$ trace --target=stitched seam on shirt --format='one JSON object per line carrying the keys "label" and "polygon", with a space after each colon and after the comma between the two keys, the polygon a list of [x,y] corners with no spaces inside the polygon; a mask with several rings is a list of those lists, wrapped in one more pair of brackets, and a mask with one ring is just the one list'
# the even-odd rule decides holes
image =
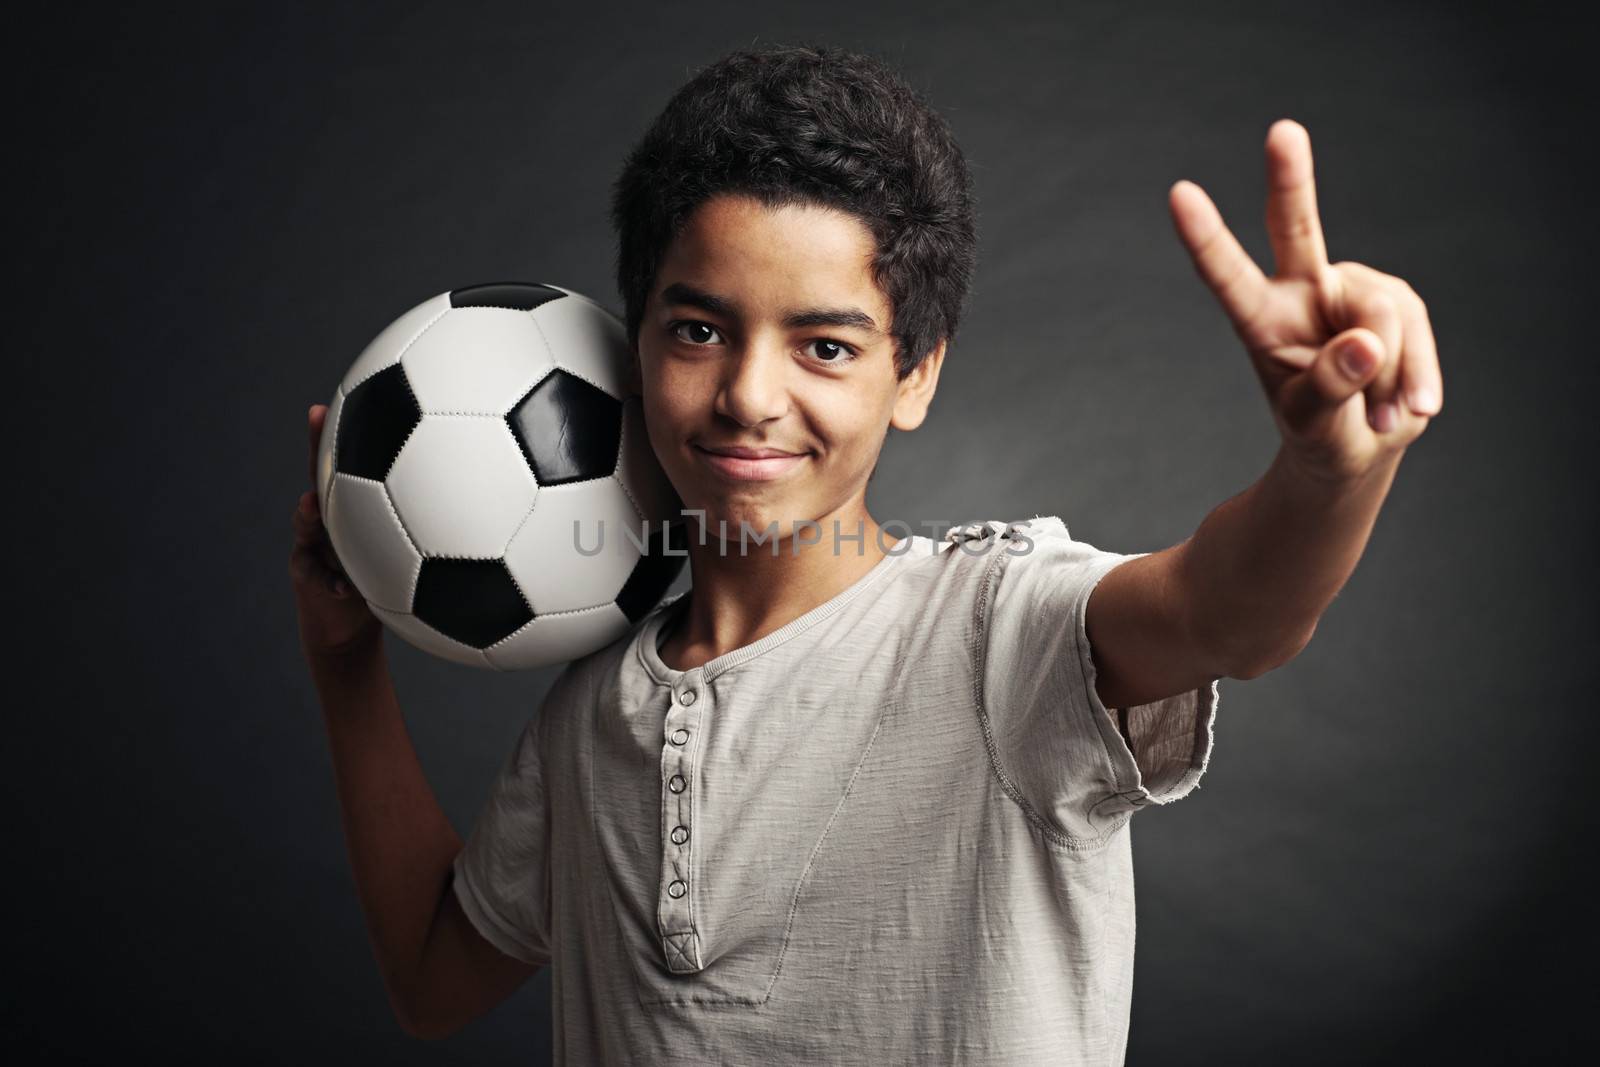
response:
{"label": "stitched seam on shirt", "polygon": [[847,786],[809,858],[793,897],[777,965],[762,1002],[767,1000],[780,977],[791,939],[794,919],[812,867],[839,815],[853,791],[854,784],[870,754],[889,714],[899,711],[902,706],[900,696],[905,675],[911,664],[911,657],[901,657],[888,691],[889,699],[888,707],[880,710],[879,719]]}
{"label": "stitched seam on shirt", "polygon": [[1005,556],[1013,554],[1003,549],[996,553],[998,558],[985,567],[975,608],[973,635],[969,648],[974,668],[974,702],[991,767],[1007,797],[1017,804],[1027,818],[1050,842],[1075,851],[1079,851],[1103,847],[1121,828],[1121,823],[1098,837],[1087,838],[1058,829],[1041,815],[1003,768],[985,701],[984,683],[986,658],[987,607],[994,579],[1000,574]]}
{"label": "stitched seam on shirt", "polygon": [[[684,856],[691,875],[693,874],[694,860],[700,840],[698,832],[703,826],[700,816],[699,800],[701,789],[698,781],[690,781],[689,825],[696,829],[690,831],[689,847]],[[701,703],[693,723],[692,740],[692,750],[689,754],[689,765],[692,774],[703,767],[703,753],[706,731],[705,703]],[[696,900],[700,890],[699,877],[680,874],[687,884],[686,905],[690,930],[696,938],[696,955],[699,960],[699,937]],[[703,969],[703,960],[699,965],[699,969]]]}
{"label": "stitched seam on shirt", "polygon": [[[877,724],[822,834],[811,852],[793,895],[777,964],[761,1003],[765,1003],[769,998],[779,979],[787,956],[787,950],[791,942],[796,914],[812,869],[827,839],[852,793],[855,782],[871,752],[880,733],[887,715],[887,709],[881,709]],[[890,707],[896,709],[900,707],[897,693],[891,689]]]}

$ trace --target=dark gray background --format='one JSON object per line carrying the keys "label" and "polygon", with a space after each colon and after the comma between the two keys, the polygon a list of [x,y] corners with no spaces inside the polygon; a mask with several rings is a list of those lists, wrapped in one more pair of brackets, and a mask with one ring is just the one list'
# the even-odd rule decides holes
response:
{"label": "dark gray background", "polygon": [[[837,43],[886,53],[950,120],[977,176],[982,244],[975,290],[927,425],[891,439],[869,501],[879,520],[1064,517],[1077,538],[1126,552],[1171,545],[1266,469],[1276,432],[1246,357],[1173,232],[1164,197],[1177,178],[1199,181],[1267,270],[1262,142],[1272,120],[1290,115],[1311,130],[1329,252],[1407,278],[1429,303],[1446,377],[1444,412],[1408,455],[1358,570],[1299,659],[1256,682],[1224,682],[1214,761],[1198,794],[1135,821],[1140,931],[1129,1063],[1500,1062],[1573,1050],[1589,1033],[1593,937],[1588,879],[1594,666],[1593,350],[1590,116],[1582,103],[1590,58],[1575,27],[1454,6],[1165,4],[808,4],[776,9],[744,1],[623,7],[583,4],[271,6],[174,12],[67,9],[14,40],[24,76],[11,106],[22,344],[11,349],[23,484],[12,514],[34,544],[17,558],[22,690],[13,706],[6,804],[18,821],[13,973],[30,991],[17,1038],[75,1059],[132,1054],[245,1062],[547,1062],[549,972],[442,1047],[404,1038],[388,1011],[353,889],[320,712],[301,657],[286,565],[294,500],[305,487],[305,417],[381,325],[429,294],[484,280],[557,281],[617,308],[606,197],[622,155],[681,81],[731,48],[772,41]],[[414,741],[443,806],[463,836],[554,671],[496,676],[433,660],[391,637],[390,656]]]}

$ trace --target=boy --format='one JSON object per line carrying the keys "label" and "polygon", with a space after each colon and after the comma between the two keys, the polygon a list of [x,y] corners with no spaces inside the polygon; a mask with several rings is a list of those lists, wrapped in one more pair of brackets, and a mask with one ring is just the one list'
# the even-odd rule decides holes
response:
{"label": "boy", "polygon": [[[970,176],[948,128],[894,75],[867,57],[825,47],[739,52],[704,70],[676,94],[628,161],[614,191],[619,277],[652,446],[697,526],[688,543],[694,589],[662,603],[623,639],[563,669],[510,757],[464,847],[435,803],[409,742],[383,660],[380,627],[343,582],[306,494],[296,520],[295,578],[304,646],[324,703],[358,889],[386,986],[404,1029],[424,1038],[452,1034],[552,963],[556,1063],[1122,1063],[1129,1019],[1134,940],[1131,815],[1188,794],[1207,767],[1220,677],[1253,678],[1297,655],[1358,559],[1402,452],[1438,411],[1442,387],[1423,304],[1403,282],[1357,264],[1325,262],[1304,129],[1282,121],[1269,132],[1269,220],[1279,275],[1263,277],[1196,186],[1178,183],[1170,203],[1180,235],[1236,325],[1270,398],[1284,445],[1261,481],[1213,511],[1189,540],[1159,553],[1116,554],[1073,540],[1060,519],[969,525],[939,541],[871,519],[864,495],[889,426],[912,431],[923,421],[972,276],[976,238]],[[323,409],[310,414],[313,457]]]}

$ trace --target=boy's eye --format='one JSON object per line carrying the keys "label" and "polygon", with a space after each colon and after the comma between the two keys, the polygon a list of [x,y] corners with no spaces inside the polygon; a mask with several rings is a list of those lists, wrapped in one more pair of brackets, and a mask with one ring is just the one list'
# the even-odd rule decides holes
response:
{"label": "boy's eye", "polygon": [[[679,320],[668,324],[669,334],[692,345],[702,345],[711,343],[710,338],[703,335],[707,333],[717,337],[718,331],[707,323],[696,320]],[[819,337],[807,344],[818,346],[817,357],[822,363],[837,364],[848,362],[860,354],[849,345]],[[679,331],[694,331],[698,336]]]}
{"label": "boy's eye", "polygon": [[686,337],[678,333],[680,328],[686,328],[716,333],[715,329],[708,324],[696,321],[687,320],[673,323],[669,326],[669,332],[693,344],[703,344],[708,343],[708,339],[703,338],[697,339]]}
{"label": "boy's eye", "polygon": [[[819,346],[828,346],[824,348],[819,348],[819,358],[828,363],[841,363],[846,362],[855,357],[856,353],[846,345],[825,339],[818,339],[810,343]],[[835,350],[827,355],[822,355],[829,349]]]}

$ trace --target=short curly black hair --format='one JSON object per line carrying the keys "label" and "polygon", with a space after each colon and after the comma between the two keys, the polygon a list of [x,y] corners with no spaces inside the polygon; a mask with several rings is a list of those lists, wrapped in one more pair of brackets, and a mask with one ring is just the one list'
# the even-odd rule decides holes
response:
{"label": "short curly black hair", "polygon": [[673,95],[628,157],[612,189],[611,221],[619,236],[615,268],[630,343],[636,348],[646,302],[667,247],[699,205],[719,193],[751,195],[769,208],[800,204],[843,210],[860,219],[874,235],[877,249],[870,269],[892,310],[896,373],[902,380],[944,339],[953,339],[964,310],[976,260],[976,202],[966,161],[946,122],[887,63],[871,55],[827,45],[775,45],[733,52],[697,73]]}

